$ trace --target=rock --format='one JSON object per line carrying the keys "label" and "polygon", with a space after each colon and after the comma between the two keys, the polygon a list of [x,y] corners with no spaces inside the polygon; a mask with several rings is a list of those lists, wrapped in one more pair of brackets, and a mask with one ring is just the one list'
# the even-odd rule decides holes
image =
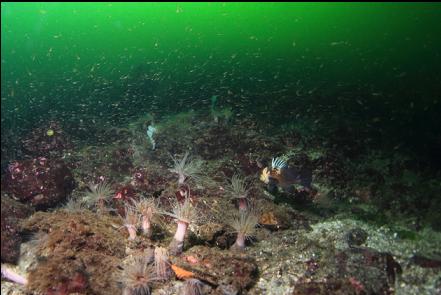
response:
{"label": "rock", "polygon": [[414,264],[419,266],[423,268],[441,268],[441,259],[431,258],[426,257],[416,254],[412,256],[411,261]]}
{"label": "rock", "polygon": [[117,214],[121,216],[125,216],[125,206],[133,204],[133,201],[137,201],[139,200],[139,196],[137,196],[137,193],[134,188],[131,184],[126,185],[118,186],[112,199],[112,206],[116,211]]}
{"label": "rock", "polygon": [[347,277],[352,278],[353,284],[363,286],[363,290],[368,294],[389,294],[393,292],[393,288],[396,277],[397,274],[401,274],[402,270],[400,265],[395,261],[391,254],[379,252],[370,248],[353,247],[336,254],[336,274],[340,277]]}
{"label": "rock", "polygon": [[[31,279],[28,288],[32,290],[38,290],[48,295],[68,294],[77,293],[86,294],[91,292],[90,285],[84,266],[81,261],[67,257],[58,256],[58,257],[40,262],[37,269],[30,272],[29,276]],[[38,276],[39,280],[38,283],[33,281],[34,276]],[[45,285],[44,289],[40,286]],[[69,265],[69,268],[64,266]],[[43,284],[44,281],[46,285]]]}
{"label": "rock", "polygon": [[51,255],[68,255],[68,252],[96,251],[109,256],[124,257],[125,253],[125,239],[126,231],[117,228],[121,221],[118,217],[105,214],[94,213],[88,210],[73,212],[66,210],[60,210],[53,212],[37,212],[22,223],[23,230],[30,232],[41,232],[48,233],[44,246]]}
{"label": "rock", "polygon": [[20,251],[20,246],[22,239],[19,233],[20,230],[19,225],[19,221],[25,218],[31,214],[33,210],[30,207],[20,203],[4,195],[1,198],[1,261],[9,263],[16,263],[19,257]]}
{"label": "rock", "polygon": [[152,165],[147,168],[143,167],[138,167],[133,170],[130,183],[136,191],[140,192],[157,197],[161,194],[162,191],[166,189],[169,183],[175,181],[172,174],[168,174],[163,171],[169,171],[160,166],[156,166]]}
{"label": "rock", "polygon": [[346,235],[347,242],[349,247],[358,246],[360,246],[366,242],[367,238],[367,232],[360,228],[353,228],[355,229],[351,229]]}
{"label": "rock", "polygon": [[299,212],[289,207],[281,205],[277,205],[272,202],[266,201],[259,201],[259,208],[261,208],[261,213],[259,217],[259,225],[272,231],[288,229],[288,228],[301,229],[306,229],[310,228],[310,220],[306,216]]}
{"label": "rock", "polygon": [[295,290],[291,295],[312,295],[310,294],[321,295],[334,294],[338,295],[351,294],[362,294],[363,288],[361,285],[357,287],[351,284],[351,280],[342,279],[340,280],[326,280],[322,282],[304,282],[296,284]]}
{"label": "rock", "polygon": [[143,167],[139,167],[134,169],[133,174],[132,172],[131,184],[140,190],[145,191],[147,191],[152,185],[151,181],[149,178],[149,171],[145,168]]}
{"label": "rock", "polygon": [[44,126],[38,127],[31,132],[23,142],[23,146],[27,153],[35,157],[43,156],[48,157],[54,156],[58,157],[62,156],[64,150],[72,145],[63,131],[59,123],[53,121]]}
{"label": "rock", "polygon": [[117,148],[112,151],[112,152],[109,165],[111,170],[118,175],[128,175],[133,167],[132,159],[132,156],[130,152],[127,148]]}
{"label": "rock", "polygon": [[1,289],[0,294],[5,295],[25,295],[30,294],[26,292],[25,287],[17,285],[17,284],[12,282],[6,281],[2,281],[1,284]]}
{"label": "rock", "polygon": [[255,282],[257,278],[257,266],[254,259],[244,254],[237,254],[227,250],[220,250],[216,248],[211,248],[204,246],[194,246],[179,257],[172,258],[172,263],[177,266],[193,273],[194,277],[202,281],[218,287],[222,289],[237,290],[238,292],[250,288]]}
{"label": "rock", "polygon": [[125,238],[123,233],[112,225],[117,225],[119,221],[117,217],[104,214],[96,214],[90,211],[74,212],[59,210],[51,213],[37,212],[22,224],[24,229],[31,232],[39,231],[48,233],[36,246],[37,263],[28,274],[28,288],[33,291],[48,294],[69,294],[73,292],[78,292],[84,294],[118,294],[120,291],[114,278],[114,274],[125,255]]}
{"label": "rock", "polygon": [[217,223],[209,222],[203,224],[197,228],[197,232],[194,234],[196,234],[198,239],[205,241],[203,242],[207,242],[210,244],[215,244],[218,237],[220,237],[226,231],[224,225]]}
{"label": "rock", "polygon": [[8,170],[4,178],[4,182],[5,190],[10,193],[21,202],[28,203],[38,209],[44,209],[52,207],[64,201],[74,188],[74,179],[69,169],[62,160],[56,159],[50,159],[43,157],[39,157],[34,159],[13,162],[9,165]]}
{"label": "rock", "polygon": [[214,290],[213,295],[235,295],[239,294],[239,291],[235,286],[231,285],[220,285]]}

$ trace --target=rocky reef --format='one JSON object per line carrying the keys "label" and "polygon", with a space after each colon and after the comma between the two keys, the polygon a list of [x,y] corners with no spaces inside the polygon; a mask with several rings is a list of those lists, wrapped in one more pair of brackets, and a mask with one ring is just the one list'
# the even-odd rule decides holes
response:
{"label": "rocky reef", "polygon": [[[2,280],[2,294],[307,294],[416,294],[435,294],[441,290],[439,242],[441,238],[431,211],[423,218],[398,218],[392,203],[375,201],[386,191],[389,201],[394,194],[416,192],[417,176],[409,172],[404,176],[397,171],[408,164],[398,161],[387,161],[377,154],[375,168],[373,155],[360,155],[359,162],[348,162],[344,155],[337,150],[299,132],[267,133],[253,121],[230,118],[226,120],[186,113],[162,118],[155,126],[155,149],[151,150],[143,118],[126,126],[103,131],[103,137],[93,145],[69,146],[70,138],[55,125],[46,130],[35,131],[30,139],[38,139],[38,134],[48,137],[42,148],[30,151],[27,159],[11,161],[2,178],[2,266],[28,278],[24,287]],[[298,182],[274,182],[271,187],[259,179],[264,169],[271,166],[271,159],[282,156],[291,173],[306,171],[313,176],[306,189]],[[428,182],[424,191],[434,191],[434,186]],[[361,181],[357,173],[368,177],[369,182]],[[277,169],[273,170],[271,176],[281,179]],[[407,206],[415,202],[408,199]]]}

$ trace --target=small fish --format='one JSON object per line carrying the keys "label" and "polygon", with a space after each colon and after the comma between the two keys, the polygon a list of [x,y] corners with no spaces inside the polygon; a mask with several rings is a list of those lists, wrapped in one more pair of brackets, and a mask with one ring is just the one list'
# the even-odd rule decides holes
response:
{"label": "small fish", "polygon": [[277,186],[281,188],[285,191],[291,192],[293,189],[295,184],[300,184],[307,191],[312,189],[311,185],[312,179],[312,170],[306,167],[299,169],[292,167],[288,167],[287,163],[283,160],[279,158],[273,158],[271,168],[265,167],[262,171],[260,176],[260,180],[268,185],[270,190],[274,190]]}

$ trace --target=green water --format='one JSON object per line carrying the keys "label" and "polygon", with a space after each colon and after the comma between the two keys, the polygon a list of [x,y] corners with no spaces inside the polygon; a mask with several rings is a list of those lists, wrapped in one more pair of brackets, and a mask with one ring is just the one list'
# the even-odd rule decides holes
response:
{"label": "green water", "polygon": [[1,3],[1,82],[1,130],[17,135],[36,125],[52,120],[61,121],[72,134],[83,138],[93,134],[96,122],[116,126],[148,113],[161,116],[193,109],[201,113],[208,111],[212,95],[218,95],[220,105],[231,107],[238,118],[247,117],[270,129],[297,123],[314,124],[317,134],[329,135],[329,129],[352,128],[362,137],[381,145],[406,149],[427,155],[440,147],[439,133],[434,126],[441,126],[439,117],[441,85],[441,42],[440,33],[441,6],[436,3],[313,3],[68,3]]}

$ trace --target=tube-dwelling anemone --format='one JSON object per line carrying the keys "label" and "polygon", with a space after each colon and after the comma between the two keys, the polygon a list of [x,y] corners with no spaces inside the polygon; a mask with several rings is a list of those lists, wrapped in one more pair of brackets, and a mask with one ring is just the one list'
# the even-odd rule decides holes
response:
{"label": "tube-dwelling anemone", "polygon": [[76,213],[80,213],[88,209],[84,200],[77,198],[70,197],[68,201],[64,204],[63,209],[69,212]]}
{"label": "tube-dwelling anemone", "polygon": [[154,251],[154,262],[155,272],[158,279],[159,280],[164,280],[162,281],[168,280],[171,276],[172,275],[171,264],[170,264],[168,251],[166,248],[160,247],[156,247]]}
{"label": "tube-dwelling anemone", "polygon": [[111,186],[107,181],[103,181],[97,184],[89,184],[89,190],[83,197],[82,201],[87,207],[92,208],[96,208],[97,211],[101,213],[107,211],[106,208],[107,203],[110,202],[113,197],[114,191]]}
{"label": "tube-dwelling anemone", "polygon": [[203,293],[202,289],[203,285],[201,281],[197,279],[191,278],[193,279],[187,279],[183,287],[182,294],[185,295],[202,295]]}
{"label": "tube-dwelling anemone", "polygon": [[125,207],[125,216],[123,219],[123,224],[127,229],[129,233],[129,240],[133,240],[136,239],[137,233],[137,228],[140,221],[140,217],[134,207],[127,205]]}
{"label": "tube-dwelling anemone", "polygon": [[201,177],[203,161],[195,158],[191,159],[189,158],[189,154],[187,151],[181,160],[178,159],[172,156],[173,166],[170,170],[172,172],[178,174],[178,185],[184,184],[187,179],[191,178],[195,180],[196,182],[200,182],[200,177]]}
{"label": "tube-dwelling anemone", "polygon": [[251,188],[249,183],[246,177],[243,177],[237,174],[234,174],[228,182],[228,183],[225,187],[225,191],[229,197],[233,199],[237,199],[239,203],[239,209],[242,210],[247,210],[248,206],[248,194]]}
{"label": "tube-dwelling anemone", "polygon": [[27,285],[29,283],[28,282],[27,278],[19,274],[4,264],[2,262],[1,267],[1,274],[3,279],[3,277],[13,282],[23,285]]}
{"label": "tube-dwelling anemone", "polygon": [[157,204],[155,200],[152,198],[145,198],[138,201],[134,201],[134,208],[135,206],[137,212],[141,215],[141,223],[144,234],[148,237],[151,237],[152,233],[152,220],[154,215],[158,213],[159,209]]}
{"label": "tube-dwelling anemone", "polygon": [[122,284],[123,288],[123,295],[150,295],[151,291],[150,286],[151,283],[157,280],[153,267],[151,264],[151,255],[139,255],[130,257],[125,263],[122,270],[118,274],[118,281]]}
{"label": "tube-dwelling anemone", "polygon": [[186,195],[183,201],[176,201],[173,207],[172,212],[165,212],[163,213],[176,219],[177,223],[177,229],[173,239],[169,246],[170,254],[174,255],[178,255],[182,253],[185,235],[189,224],[197,220],[198,214],[197,210],[191,203],[190,196]]}
{"label": "tube-dwelling anemone", "polygon": [[237,237],[235,242],[232,248],[241,250],[245,249],[245,240],[253,236],[255,232],[255,228],[258,224],[258,213],[252,209],[246,210],[240,210],[233,215],[229,221],[229,225],[233,228],[235,233],[237,233]]}

